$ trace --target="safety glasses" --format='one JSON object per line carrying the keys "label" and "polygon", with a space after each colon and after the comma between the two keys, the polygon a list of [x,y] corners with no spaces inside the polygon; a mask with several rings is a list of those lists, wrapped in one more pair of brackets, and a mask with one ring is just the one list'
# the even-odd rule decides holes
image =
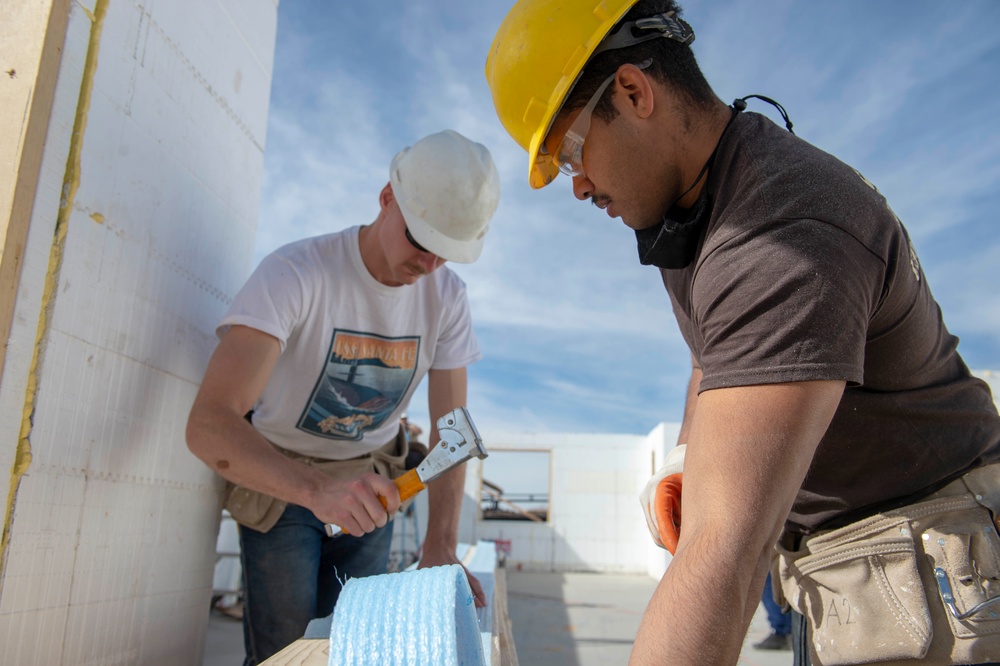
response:
{"label": "safety glasses", "polygon": [[418,250],[425,253],[430,253],[430,251],[425,248],[417,242],[411,234],[408,229],[404,223],[404,232],[407,239],[412,246]]}
{"label": "safety glasses", "polygon": [[[561,172],[572,177],[581,177],[585,175],[582,162],[582,152],[584,141],[589,131],[593,112],[608,87],[617,75],[617,71],[606,79],[598,88],[587,104],[576,118],[561,140],[554,154],[554,160]],[[634,65],[641,70],[649,66],[653,60],[649,59]]]}
{"label": "safety glasses", "polygon": [[616,75],[612,74],[601,85],[564,135],[554,155],[554,160],[563,174],[573,177],[581,177],[585,175],[582,162],[582,152],[584,141],[590,129],[593,110]]}

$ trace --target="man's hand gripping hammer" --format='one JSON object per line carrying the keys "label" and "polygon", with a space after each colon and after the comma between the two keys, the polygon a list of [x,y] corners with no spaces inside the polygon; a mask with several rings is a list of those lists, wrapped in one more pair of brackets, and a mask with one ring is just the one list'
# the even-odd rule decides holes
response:
{"label": "man's hand gripping hammer", "polygon": [[[437,424],[440,441],[415,469],[410,470],[392,481],[400,493],[400,500],[404,501],[414,496],[426,487],[429,482],[474,457],[481,459],[487,458],[488,453],[466,407],[462,406],[455,409],[438,419]],[[343,533],[337,525],[326,525],[326,532],[330,537]],[[380,496],[381,503],[385,506],[387,501]]]}

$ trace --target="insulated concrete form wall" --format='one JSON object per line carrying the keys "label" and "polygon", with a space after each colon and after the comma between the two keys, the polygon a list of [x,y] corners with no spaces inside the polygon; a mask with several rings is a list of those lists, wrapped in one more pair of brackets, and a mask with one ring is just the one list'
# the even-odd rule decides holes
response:
{"label": "insulated concrete form wall", "polygon": [[219,480],[186,450],[183,433],[186,416],[214,343],[213,326],[250,270],[260,185],[278,0],[52,0],[67,16],[45,141],[23,146],[38,153],[40,165],[18,282],[0,284],[16,292],[0,389],[0,465],[7,480],[0,573],[0,664],[200,664],[211,587],[219,509]]}
{"label": "insulated concrete form wall", "polygon": [[460,527],[459,541],[496,540],[509,543],[508,565],[539,571],[584,571],[637,573],[646,574],[666,567],[666,560],[650,538],[638,501],[638,494],[667,451],[675,445],[679,424],[661,424],[648,435],[500,433],[483,433],[484,442],[489,450],[550,451],[549,513],[547,522],[481,520],[479,508],[479,499],[482,465],[471,460],[466,485],[466,502]]}

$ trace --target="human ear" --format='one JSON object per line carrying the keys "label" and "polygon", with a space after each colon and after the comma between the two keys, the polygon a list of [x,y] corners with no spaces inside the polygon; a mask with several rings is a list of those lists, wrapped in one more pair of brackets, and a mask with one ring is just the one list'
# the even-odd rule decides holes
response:
{"label": "human ear", "polygon": [[384,209],[391,205],[394,200],[394,193],[392,189],[391,184],[387,182],[379,195],[379,203],[381,208]]}
{"label": "human ear", "polygon": [[649,77],[640,69],[631,63],[620,66],[616,74],[616,82],[619,90],[624,93],[621,97],[621,102],[625,108],[640,118],[646,119],[652,114],[655,102],[653,95],[653,89]]}

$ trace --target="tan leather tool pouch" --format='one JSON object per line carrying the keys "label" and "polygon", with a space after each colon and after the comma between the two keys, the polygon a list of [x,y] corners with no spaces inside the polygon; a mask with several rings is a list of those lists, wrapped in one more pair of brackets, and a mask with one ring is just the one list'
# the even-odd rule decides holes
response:
{"label": "tan leather tool pouch", "polygon": [[276,523],[285,510],[287,503],[262,493],[227,482],[224,507],[239,525],[264,533],[270,530]]}
{"label": "tan leather tool pouch", "polygon": [[[327,460],[310,457],[276,447],[279,452],[288,457],[319,470],[331,478],[344,479],[356,477],[368,472],[374,472],[387,478],[394,478],[405,472],[405,461],[408,451],[408,443],[402,427],[394,439],[378,450],[356,458],[345,460]],[[283,513],[288,503],[265,494],[227,482],[224,507],[240,525],[265,533],[275,525]]]}
{"label": "tan leather tool pouch", "polygon": [[[792,552],[779,548],[779,568],[783,595],[790,605],[808,619],[812,637],[812,663],[818,666],[836,666],[894,659],[920,659],[926,654],[932,638],[931,619],[918,571],[916,549],[902,521],[894,524],[857,526],[853,525],[806,540],[799,551]],[[868,527],[885,527],[873,531]]]}
{"label": "tan leather tool pouch", "polygon": [[[1000,594],[1000,541],[991,511],[986,504],[1000,498],[1000,466],[991,466],[971,473],[917,503],[867,518],[842,528],[809,536],[793,551],[778,546],[778,568],[782,592],[789,605],[807,618],[812,638],[811,660],[817,666],[833,666],[918,660],[934,664],[982,663],[1000,655],[1000,604],[989,604],[963,621],[955,617]],[[937,577],[945,575],[955,611],[948,607]]]}

